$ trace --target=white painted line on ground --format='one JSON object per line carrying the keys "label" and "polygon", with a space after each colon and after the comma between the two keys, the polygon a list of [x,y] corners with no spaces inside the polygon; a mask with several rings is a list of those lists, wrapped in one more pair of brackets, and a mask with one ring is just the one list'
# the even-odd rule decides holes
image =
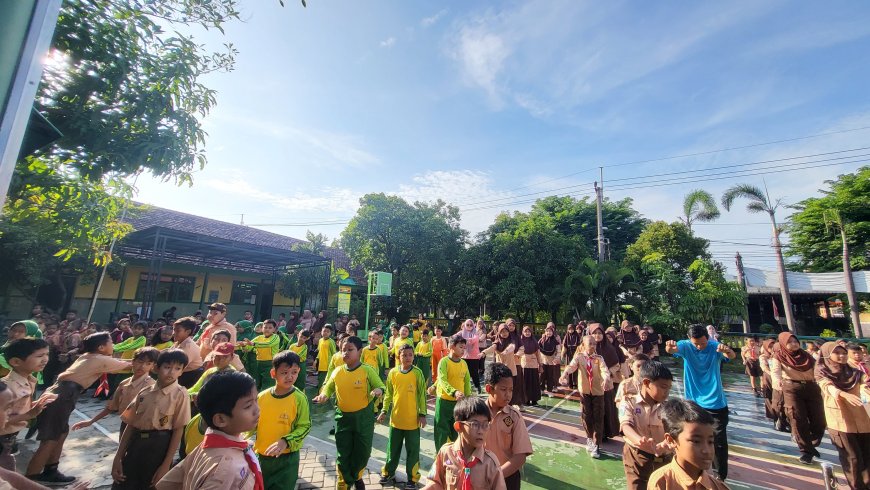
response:
{"label": "white painted line on ground", "polygon": [[[120,442],[115,435],[111,432],[106,429],[98,423],[94,422],[91,426],[95,428],[109,439],[117,444]],[[77,409],[74,409],[73,412],[75,414],[84,421],[91,420],[86,415]]]}
{"label": "white painted line on ground", "polygon": [[560,406],[566,401],[567,401],[570,396],[577,392],[573,389],[569,394],[558,403],[552,407],[526,428],[530,430],[534,427],[540,422],[551,414],[555,410]]}

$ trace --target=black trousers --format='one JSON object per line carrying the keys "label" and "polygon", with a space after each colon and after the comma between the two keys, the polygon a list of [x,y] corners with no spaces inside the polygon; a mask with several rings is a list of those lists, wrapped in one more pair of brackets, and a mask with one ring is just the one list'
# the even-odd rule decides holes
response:
{"label": "black trousers", "polygon": [[862,490],[870,489],[870,433],[852,433],[840,432],[829,428],[828,431],[832,441],[838,451],[842,468],[851,489]]}
{"label": "black trousers", "polygon": [[467,365],[472,382],[479,393],[481,390],[481,378],[480,373],[481,359],[470,359],[466,358],[465,361]]}
{"label": "black trousers", "polygon": [[821,444],[826,426],[826,421],[821,391],[818,385],[813,381],[803,382],[797,382],[783,379],[782,388],[784,400],[785,411],[790,423],[793,435],[802,454],[815,454],[815,448]]}
{"label": "black trousers", "polygon": [[727,406],[719,409],[704,409],[716,420],[716,426],[714,430],[714,446],[715,454],[713,464],[713,468],[723,482],[727,478],[728,468],[728,457],[729,453],[727,435],[727,427],[729,420],[729,410]]}

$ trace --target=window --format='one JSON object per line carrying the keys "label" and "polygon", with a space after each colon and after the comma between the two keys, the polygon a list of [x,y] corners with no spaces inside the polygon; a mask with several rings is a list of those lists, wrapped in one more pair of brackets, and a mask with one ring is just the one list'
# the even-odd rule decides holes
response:
{"label": "window", "polygon": [[252,282],[234,281],[233,283],[230,301],[231,304],[237,304],[241,303],[250,304],[255,304],[257,300],[256,299],[259,295],[260,287],[260,283]]}
{"label": "window", "polygon": [[[189,276],[161,275],[160,280],[156,285],[156,292],[153,299],[157,302],[191,302],[193,297],[195,282],[195,277]],[[147,287],[148,277],[148,273],[141,273],[136,294],[136,300],[143,300]]]}

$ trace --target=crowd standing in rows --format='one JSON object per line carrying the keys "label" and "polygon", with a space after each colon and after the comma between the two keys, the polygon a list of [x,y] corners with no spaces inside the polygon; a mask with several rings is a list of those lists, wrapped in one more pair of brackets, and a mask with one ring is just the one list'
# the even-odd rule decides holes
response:
{"label": "crowd standing in rows", "polygon": [[[113,488],[196,489],[200,488],[293,489],[298,478],[299,452],[311,427],[309,403],[334,403],[338,488],[364,488],[363,472],[370,458],[375,423],[388,423],[389,437],[381,484],[418,489],[421,433],[428,413],[427,396],[435,396],[434,441],[438,451],[426,489],[520,488],[522,466],[534,450],[521,413],[557,391],[579,398],[588,454],[599,459],[604,441],[623,435],[623,462],[628,488],[724,488],[728,472],[728,410],[719,366],[738,355],[718,339],[715,329],[692,325],[685,340],[665,342],[653,329],[624,321],[618,328],[583,322],[567,326],[562,337],[551,322],[538,339],[533,328],[510,318],[487,326],[483,320],[466,319],[452,336],[421,316],[408,325],[382,324],[368,332],[366,342],[357,335],[359,321],[345,315],[331,325],[324,310],[254,323],[250,310],[236,324],[227,321],[227,306],[214,302],[205,313],[175,319],[175,306],[154,322],[141,321],[135,314],[121,316],[110,331],[82,320],[71,310],[62,321],[35,308],[33,319],[11,324],[0,365],[5,371],[0,401],[5,406],[0,433],[0,481],[17,482],[14,454],[19,431],[35,432],[39,445],[24,474],[34,484],[87,486],[58,470],[76,399],[88,388],[108,399],[105,408],[91,419],[73,424],[71,430],[83,430],[114,412],[122,419],[119,447],[112,464]],[[870,395],[866,348],[832,341],[805,351],[794,336],[785,332],[776,340],[747,339],[740,353],[754,393],[765,398],[766,413],[778,430],[791,430],[803,463],[811,464],[827,427],[851,488],[870,488],[870,419],[864,405]],[[661,350],[684,360],[685,400],[668,399],[674,376],[658,359]],[[404,449],[407,481],[398,483],[395,475]],[[317,394],[309,400],[305,390],[310,369]],[[35,399],[38,384],[47,388]]]}

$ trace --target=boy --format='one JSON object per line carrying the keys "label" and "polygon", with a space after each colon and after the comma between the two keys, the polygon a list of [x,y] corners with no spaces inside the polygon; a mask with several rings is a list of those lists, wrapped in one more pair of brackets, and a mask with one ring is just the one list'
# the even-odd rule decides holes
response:
{"label": "boy", "polygon": [[383,423],[389,410],[390,416],[386,461],[381,473],[382,477],[380,481],[382,485],[391,484],[395,486],[395,472],[399,464],[403,442],[406,447],[406,470],[408,480],[403,488],[412,490],[416,489],[420,476],[419,470],[420,448],[420,428],[425,427],[427,410],[426,397],[426,384],[420,369],[414,366],[414,348],[404,344],[399,352],[401,364],[388,373],[383,408],[377,419],[378,423]]}
{"label": "boy", "polygon": [[569,375],[574,372],[581,366],[585,367],[578,377],[578,390],[581,395],[581,413],[583,426],[587,436],[587,451],[593,459],[600,459],[600,453],[599,447],[604,435],[605,409],[614,407],[605,407],[604,394],[610,378],[610,373],[603,358],[596,353],[596,342],[592,336],[583,336],[582,344],[565,370],[559,381],[563,385],[567,385]]}
{"label": "boy", "polygon": [[360,359],[361,340],[356,337],[348,337],[342,348],[344,365],[334,370],[313,402],[318,404],[326,402],[334,393],[337,400],[335,419],[337,429],[335,435],[337,455],[336,459],[339,489],[346,489],[351,482],[357,490],[365,487],[362,477],[362,473],[368,462],[371,452],[375,418],[372,400],[384,394],[384,385],[377,374],[371,367],[361,364]]}
{"label": "boy", "polygon": [[[72,426],[73,431],[79,430],[88,427],[111,413],[121,413],[133,402],[141,391],[154,385],[155,381],[150,375],[157,361],[160,351],[153,347],[143,347],[136,351],[132,359],[132,376],[123,380],[118,386],[104,409],[88,421],[80,421]],[[122,421],[119,436],[122,436],[127,424]]]}
{"label": "boy", "polygon": [[[297,335],[296,342],[289,346],[289,351],[295,353],[299,358],[299,372],[295,379],[294,384],[302,393],[304,395],[307,377],[307,365],[308,343],[310,336],[310,332],[307,330],[301,330]],[[275,369],[273,361],[273,371]]]}
{"label": "boy", "polygon": [[156,365],[157,380],[155,384],[137,394],[135,399],[122,413],[121,418],[128,426],[122,434],[112,467],[113,490],[148,488],[158,482],[169,470],[175,453],[178,449],[184,429],[191,417],[189,397],[186,389],[177,383],[187,363],[187,356],[180,349],[167,349],[159,354]]}
{"label": "boy", "polygon": [[435,447],[440,449],[446,442],[456,440],[457,434],[453,418],[453,412],[457,401],[471,394],[471,381],[469,369],[463,357],[466,346],[466,341],[459,333],[449,338],[450,355],[442,359],[438,367],[438,379],[436,385],[437,393],[435,409],[434,432]]}
{"label": "boy", "polygon": [[870,376],[870,367],[865,356],[864,346],[857,343],[850,343],[846,346],[848,353],[848,365],[857,370],[862,372],[866,376]]}
{"label": "boy", "polygon": [[415,350],[416,357],[415,362],[416,366],[420,369],[427,384],[431,381],[431,368],[432,346],[430,339],[428,329],[423,329],[420,340],[417,344]]}
{"label": "boy", "polygon": [[332,334],[332,329],[331,325],[327,324],[321,328],[321,337],[318,342],[317,357],[317,368],[318,376],[317,391],[320,391],[327,377],[328,366],[331,358],[337,351],[337,347],[334,340],[330,338]]}
{"label": "boy", "polygon": [[48,404],[57,397],[49,392],[44,394],[34,402],[33,397],[38,381],[32,374],[42,372],[48,361],[48,344],[44,339],[26,338],[14,339],[3,348],[11,370],[2,380],[11,396],[7,407],[8,417],[0,429],[0,467],[12,471],[16,469],[15,455],[17,448],[17,433],[27,427],[29,421],[41,413]]}
{"label": "boy", "polygon": [[519,411],[510,404],[513,394],[513,375],[511,369],[503,363],[495,362],[487,365],[484,376],[485,390],[488,396],[486,402],[492,417],[492,423],[486,437],[485,448],[493,453],[499,462],[507,490],[519,490],[521,483],[521,470],[528,456],[534,452],[525,423]]}
{"label": "boy", "polygon": [[257,426],[259,415],[255,382],[248,374],[234,371],[225,371],[215,375],[202,389],[198,398],[198,405],[202,418],[208,427],[202,443],[191,452],[185,459],[166,474],[156,485],[157,490],[173,490],[209,488],[251,490],[264,488],[263,479],[256,457],[241,434],[254,430]]}
{"label": "boy", "polygon": [[403,325],[399,330],[399,338],[394,341],[392,347],[392,353],[395,360],[395,364],[397,367],[400,363],[399,356],[399,350],[402,345],[407,345],[414,346],[413,340],[410,336],[410,329],[408,325]]}
{"label": "boy", "polygon": [[638,394],[642,385],[642,380],[640,376],[640,371],[644,363],[650,360],[649,356],[641,353],[633,356],[630,361],[630,365],[632,372],[632,377],[620,383],[615,396],[615,400],[617,407],[624,400]]}
{"label": "boy", "polygon": [[[217,346],[223,343],[227,343],[232,347],[230,340],[231,337],[229,331],[225,330],[221,330],[213,333],[211,342],[210,351],[203,359],[203,368],[207,371],[216,364],[214,359],[216,355],[215,350]],[[219,354],[222,355],[228,356],[229,363],[236,371],[246,371],[245,367],[240,357],[233,352],[229,354]]]}
{"label": "boy", "polygon": [[670,399],[662,403],[661,413],[664,425],[664,439],[674,452],[673,461],[653,472],[649,480],[648,488],[663,490],[686,488],[701,488],[713,490],[725,490],[729,489],[723,482],[711,476],[708,471],[711,467],[715,454],[714,443],[715,437],[714,428],[715,420],[709,412],[690,400]]}
{"label": "boy", "polygon": [[7,330],[7,341],[0,350],[0,376],[5,376],[11,372],[12,368],[8,363],[2,351],[14,340],[24,338],[27,330],[25,324],[20,321],[11,325]]}
{"label": "boy", "polygon": [[295,489],[299,467],[299,451],[311,427],[308,402],[304,392],[295,385],[296,380],[301,374],[304,363],[296,353],[285,350],[273,358],[273,366],[270,373],[275,380],[275,386],[261,392],[258,396],[257,401],[261,414],[256,429],[256,440],[253,446],[260,463],[266,490]]}
{"label": "boy", "polygon": [[632,490],[646,490],[649,477],[654,471],[668,463],[671,458],[671,451],[664,439],[664,430],[661,419],[661,403],[667,399],[673,380],[673,376],[669,369],[659,361],[647,361],[641,367],[637,375],[642,381],[640,393],[625,398],[619,405],[619,417],[621,430],[624,435],[623,456],[623,464],[628,488]]}
{"label": "boy", "polygon": [[38,431],[37,438],[40,444],[27,466],[26,474],[31,480],[50,485],[71,483],[77,478],[64,475],[58,471],[59,461],[65,440],[69,431],[68,421],[80,394],[104,374],[116,372],[131,368],[131,362],[112,358],[113,344],[108,332],[102,332],[88,335],[82,342],[83,355],[79,356],[71,366],[58,376],[56,383],[45,391],[57,396],[56,400],[47,406],[37,418],[35,425]]}
{"label": "boy", "polygon": [[178,381],[180,385],[186,388],[192,387],[199,379],[203,373],[201,352],[200,347],[191,337],[193,333],[198,327],[195,317],[184,317],[175,321],[173,325],[173,336],[174,342],[173,347],[182,350],[187,357],[187,364],[183,373]]}
{"label": "boy", "polygon": [[380,351],[377,345],[378,332],[375,330],[369,331],[368,345],[361,350],[361,362],[368,365],[380,373]]}
{"label": "boy", "polygon": [[[227,342],[223,342],[213,347],[213,349],[209,354],[212,360],[212,366],[204,371],[199,380],[191,387],[187,390],[189,395],[195,399],[204,384],[216,373],[226,370],[237,370],[232,364],[232,360],[235,355],[233,345]],[[217,333],[212,338],[218,338]]]}
{"label": "boy", "polygon": [[273,357],[279,352],[281,340],[279,336],[274,334],[277,330],[277,324],[273,319],[268,319],[263,322],[263,334],[245,343],[256,352],[256,360],[255,367],[252,374],[259,390],[263,390],[272,386],[274,382],[270,375]]}
{"label": "boy", "polygon": [[459,436],[455,442],[441,447],[438,452],[429,477],[429,482],[424,490],[454,490],[479,489],[506,490],[505,482],[496,456],[484,447],[486,434],[490,427],[491,416],[490,409],[482,399],[475,397],[462,398],[456,405],[453,414],[455,428]]}

